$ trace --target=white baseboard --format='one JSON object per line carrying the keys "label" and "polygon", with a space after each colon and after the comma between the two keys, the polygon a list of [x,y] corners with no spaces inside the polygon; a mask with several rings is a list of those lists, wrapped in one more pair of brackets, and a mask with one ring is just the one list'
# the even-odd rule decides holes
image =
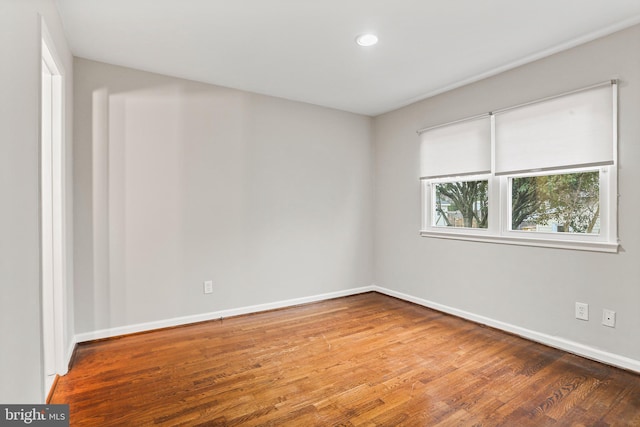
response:
{"label": "white baseboard", "polygon": [[508,332],[539,343],[607,364],[635,372],[640,373],[640,361],[612,353],[559,337],[549,335],[444,305],[375,285],[373,285],[317,295],[219,311],[118,327],[77,334],[72,341],[67,352],[67,361],[71,359],[75,345],[83,342],[170,327],[240,315],[265,311],[374,291],[379,293],[397,298]]}
{"label": "white baseboard", "polygon": [[640,373],[640,361],[612,353],[559,337],[549,335],[524,328],[468,312],[420,298],[375,285],[374,284],[373,290],[380,293],[430,308],[478,323],[482,324],[514,334],[533,341],[593,360],[624,369]]}
{"label": "white baseboard", "polygon": [[374,286],[364,286],[366,287],[354,288],[311,296],[268,303],[193,315],[137,324],[99,330],[77,334],[75,336],[74,344],[89,341],[164,328],[178,326],[205,321],[265,311],[325,300],[374,291]]}
{"label": "white baseboard", "polygon": [[[60,372],[56,372],[57,377],[66,375],[67,374],[76,344],[75,337],[72,337],[66,352],[64,355],[65,359],[63,362],[62,370]],[[46,399],[50,396],[55,384],[55,380],[51,381],[52,382],[45,381],[45,391],[43,403],[46,403]]]}

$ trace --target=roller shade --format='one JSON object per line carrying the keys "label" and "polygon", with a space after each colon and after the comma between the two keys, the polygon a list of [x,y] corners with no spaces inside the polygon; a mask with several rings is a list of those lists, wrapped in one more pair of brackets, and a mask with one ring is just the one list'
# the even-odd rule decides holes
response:
{"label": "roller shade", "polygon": [[491,124],[489,114],[484,116],[472,118],[418,131],[421,138],[420,156],[421,162],[421,179],[487,173],[491,172]]}
{"label": "roller shade", "polygon": [[599,165],[610,165],[614,163],[614,149],[617,121],[615,117],[616,110],[615,101],[617,85],[613,82],[599,86],[495,113],[495,171],[496,175],[540,170],[559,169]]}

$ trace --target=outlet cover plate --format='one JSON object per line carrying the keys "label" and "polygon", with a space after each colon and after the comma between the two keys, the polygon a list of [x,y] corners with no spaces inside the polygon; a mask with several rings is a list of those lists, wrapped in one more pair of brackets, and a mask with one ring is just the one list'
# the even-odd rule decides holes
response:
{"label": "outlet cover plate", "polygon": [[575,315],[576,319],[578,319],[588,321],[589,315],[588,304],[579,302],[575,302]]}
{"label": "outlet cover plate", "polygon": [[603,309],[603,313],[602,324],[605,326],[611,327],[615,327],[615,323],[616,315],[615,311],[606,309]]}
{"label": "outlet cover plate", "polygon": [[213,292],[213,282],[211,281],[205,281],[203,285],[205,294],[209,294]]}

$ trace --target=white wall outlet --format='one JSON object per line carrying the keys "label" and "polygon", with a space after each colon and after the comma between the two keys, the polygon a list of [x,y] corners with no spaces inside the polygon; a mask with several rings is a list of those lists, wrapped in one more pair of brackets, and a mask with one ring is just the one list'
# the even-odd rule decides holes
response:
{"label": "white wall outlet", "polygon": [[588,304],[584,303],[576,302],[575,305],[575,317],[578,319],[583,320],[587,320],[588,322]]}
{"label": "white wall outlet", "polygon": [[615,327],[615,321],[616,315],[615,311],[606,309],[603,309],[603,311],[602,324],[609,327]]}
{"label": "white wall outlet", "polygon": [[204,285],[204,292],[205,294],[209,294],[213,292],[213,282],[209,280],[210,281],[205,281],[203,285]]}

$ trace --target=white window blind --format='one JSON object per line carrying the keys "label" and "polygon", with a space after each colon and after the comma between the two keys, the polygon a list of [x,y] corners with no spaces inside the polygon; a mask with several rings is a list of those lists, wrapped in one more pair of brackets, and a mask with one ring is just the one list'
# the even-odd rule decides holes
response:
{"label": "white window blind", "polygon": [[614,82],[599,86],[495,113],[495,173],[500,174],[601,165],[610,165],[614,163],[616,122],[615,98],[617,85]]}
{"label": "white window blind", "polygon": [[426,179],[447,176],[455,176],[487,173],[491,172],[491,124],[489,115],[485,115],[418,131],[421,137],[421,179]]}

